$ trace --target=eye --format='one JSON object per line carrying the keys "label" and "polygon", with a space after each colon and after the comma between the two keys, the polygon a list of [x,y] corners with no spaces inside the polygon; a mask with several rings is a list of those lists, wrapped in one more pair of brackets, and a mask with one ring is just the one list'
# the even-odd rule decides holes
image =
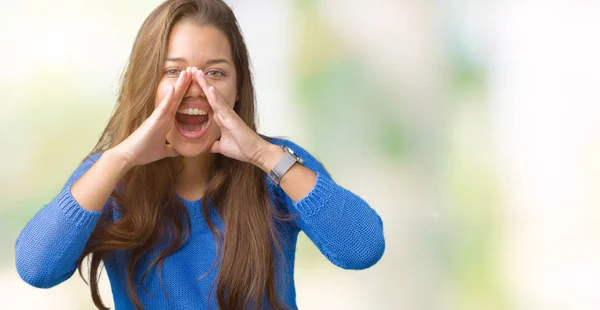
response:
{"label": "eye", "polygon": [[205,75],[213,77],[223,77],[224,75],[225,74],[219,71],[213,70],[206,72]]}
{"label": "eye", "polygon": [[165,70],[165,74],[169,76],[178,76],[180,74],[181,70],[177,69],[170,69],[166,71]]}

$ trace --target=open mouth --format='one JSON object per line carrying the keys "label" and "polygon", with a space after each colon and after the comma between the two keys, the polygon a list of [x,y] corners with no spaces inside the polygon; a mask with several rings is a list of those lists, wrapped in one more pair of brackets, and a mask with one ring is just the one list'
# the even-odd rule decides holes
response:
{"label": "open mouth", "polygon": [[196,139],[202,136],[208,127],[210,120],[208,113],[202,110],[196,109],[184,109],[177,112],[176,117],[176,126],[180,132],[184,137],[192,139]]}

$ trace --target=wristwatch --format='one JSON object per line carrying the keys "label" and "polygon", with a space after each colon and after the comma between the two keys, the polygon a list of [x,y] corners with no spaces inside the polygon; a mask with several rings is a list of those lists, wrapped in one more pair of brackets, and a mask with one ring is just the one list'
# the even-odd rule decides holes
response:
{"label": "wristwatch", "polygon": [[293,150],[286,146],[281,146],[285,153],[282,157],[270,172],[269,175],[271,181],[278,186],[280,181],[290,168],[296,163],[303,165],[304,163],[303,159],[298,156]]}

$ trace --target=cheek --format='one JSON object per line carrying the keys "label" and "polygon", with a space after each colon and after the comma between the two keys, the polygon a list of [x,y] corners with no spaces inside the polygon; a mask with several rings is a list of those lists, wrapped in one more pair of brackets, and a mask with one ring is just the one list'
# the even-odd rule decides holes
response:
{"label": "cheek", "polygon": [[235,101],[237,101],[237,92],[235,88],[236,87],[228,87],[227,89],[222,92],[220,91],[223,101],[232,108],[234,107]]}
{"label": "cheek", "polygon": [[159,84],[157,88],[155,100],[155,108],[157,107],[166,95],[168,91],[170,86],[174,84],[170,81],[166,80],[162,80]]}

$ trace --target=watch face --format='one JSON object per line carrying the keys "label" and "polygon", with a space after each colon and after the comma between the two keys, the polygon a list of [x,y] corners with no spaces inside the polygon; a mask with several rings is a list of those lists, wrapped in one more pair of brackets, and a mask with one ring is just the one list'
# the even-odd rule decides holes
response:
{"label": "watch face", "polygon": [[286,146],[283,146],[284,151],[285,151],[295,157],[296,161],[302,165],[304,164],[304,160],[298,155],[290,148]]}
{"label": "watch face", "polygon": [[288,147],[284,147],[284,150],[290,154],[297,158],[299,157],[292,149]]}

